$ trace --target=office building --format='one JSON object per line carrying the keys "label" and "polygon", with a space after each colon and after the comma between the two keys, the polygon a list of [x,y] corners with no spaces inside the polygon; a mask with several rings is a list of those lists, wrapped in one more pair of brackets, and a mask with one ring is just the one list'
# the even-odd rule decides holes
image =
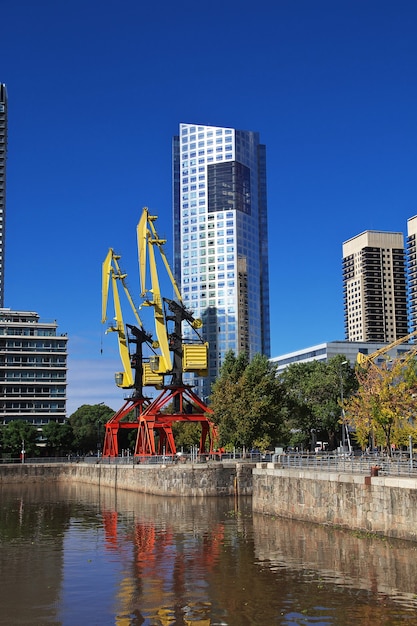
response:
{"label": "office building", "polygon": [[268,254],[266,185],[266,149],[260,142],[258,133],[227,128],[180,123],[179,136],[174,137],[173,146],[174,272],[187,307],[203,320],[203,334],[209,345],[209,376],[202,391],[208,394],[227,351],[232,350],[237,354],[245,351],[251,358],[256,352],[270,356]]}
{"label": "office building", "polygon": [[389,343],[407,335],[408,333],[406,280],[404,239],[402,233],[394,232],[366,231],[343,243],[343,274],[345,333],[345,338],[350,341]]}
{"label": "office building", "polygon": [[410,332],[414,332],[417,331],[417,245],[416,241],[417,231],[417,215],[407,220],[407,251],[408,273],[408,298],[409,314]]}
{"label": "office building", "polygon": [[7,93],[5,84],[0,83],[0,307],[4,307],[4,279],[5,257],[5,231],[6,209],[6,169],[7,147]]}
{"label": "office building", "polygon": [[0,424],[5,424],[12,420],[26,421],[40,428],[50,421],[64,422],[66,417],[67,353],[67,335],[57,335],[57,323],[41,321],[38,314],[34,312],[16,311],[5,308],[0,308]]}
{"label": "office building", "polygon": [[[333,341],[319,344],[271,358],[270,361],[277,366],[277,373],[281,373],[288,366],[295,363],[306,363],[314,361],[319,361],[326,362],[338,355],[343,355],[353,368],[358,361],[358,354],[369,355],[373,354],[377,351],[390,345],[385,343],[350,341]],[[411,349],[415,349],[415,344],[404,343],[403,344],[392,347],[381,356],[377,356],[374,362],[378,365],[386,361],[387,357],[393,359],[402,356]]]}

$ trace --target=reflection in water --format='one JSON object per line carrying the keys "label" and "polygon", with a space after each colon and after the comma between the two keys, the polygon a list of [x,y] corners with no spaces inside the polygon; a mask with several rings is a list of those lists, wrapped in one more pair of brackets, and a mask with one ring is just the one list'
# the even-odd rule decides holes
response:
{"label": "reflection in water", "polygon": [[312,576],[319,575],[321,580],[355,590],[371,592],[381,601],[384,597],[389,596],[404,604],[417,609],[417,545],[413,542],[403,542],[384,537],[376,537],[325,526],[305,524],[297,521],[281,520],[279,524],[271,524],[268,518],[254,513],[255,554],[260,563],[267,563],[273,571],[283,567],[298,570],[310,571]]}
{"label": "reflection in water", "polygon": [[250,500],[165,498],[111,489],[69,484],[60,486],[22,485],[1,488],[0,529],[1,561],[0,624],[106,625],[185,626],[305,625],[386,624],[417,624],[416,583],[417,579],[416,544],[360,536],[340,530],[252,514]]}

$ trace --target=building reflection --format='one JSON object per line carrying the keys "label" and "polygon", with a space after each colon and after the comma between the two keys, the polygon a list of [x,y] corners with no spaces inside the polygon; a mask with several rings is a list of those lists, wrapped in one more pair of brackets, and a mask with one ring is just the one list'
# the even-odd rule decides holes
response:
{"label": "building reflection", "polygon": [[[226,624],[240,624],[249,620],[273,623],[277,615],[277,608],[290,602],[296,586],[301,590],[307,605],[311,595],[311,602],[317,604],[318,590],[322,589],[324,605],[329,585],[365,594],[357,597],[355,610],[359,617],[368,619],[369,602],[365,595],[370,593],[378,599],[388,598],[417,609],[416,593],[417,563],[410,555],[410,543],[372,536],[291,520],[279,519],[252,513],[250,499],[242,500],[242,510],[236,509],[237,501],[225,498],[169,498],[100,489],[100,505],[103,516],[107,549],[130,554],[130,566],[121,580],[118,591],[118,615],[133,615],[163,626],[174,624],[199,624],[203,626],[219,622],[223,613]],[[275,587],[277,579],[270,576],[271,572],[279,573],[279,588]],[[258,598],[255,607],[248,601],[249,597]],[[373,607],[373,617],[378,617],[378,607]],[[239,589],[233,584],[239,580]]]}
{"label": "building reflection", "polygon": [[7,485],[7,489],[0,488],[1,505],[0,510],[0,535],[1,557],[0,561],[1,599],[0,623],[15,624],[33,624],[33,606],[45,606],[43,614],[44,620],[53,619],[62,583],[63,557],[63,537],[69,526],[70,514],[70,504],[57,507],[53,488],[49,492],[49,497],[45,497],[43,486],[34,484],[24,485]]}
{"label": "building reflection", "polygon": [[[1,623],[82,623],[108,623],[109,614],[117,626],[149,624],[153,626],[197,626],[290,623],[365,623],[373,626],[382,623],[388,614],[397,616],[399,607],[413,616],[417,607],[416,597],[417,565],[414,555],[416,544],[361,535],[343,530],[253,514],[250,499],[160,497],[108,488],[69,484],[17,486],[1,490],[0,520],[2,599]],[[346,611],[350,611],[349,619],[357,621],[346,622]]]}
{"label": "building reflection", "polygon": [[282,568],[314,572],[320,576],[321,581],[339,585],[356,590],[362,590],[380,596],[385,596],[417,606],[417,560],[409,557],[417,551],[415,543],[335,528],[292,520],[275,520],[260,514],[253,515],[256,558],[273,569]]}

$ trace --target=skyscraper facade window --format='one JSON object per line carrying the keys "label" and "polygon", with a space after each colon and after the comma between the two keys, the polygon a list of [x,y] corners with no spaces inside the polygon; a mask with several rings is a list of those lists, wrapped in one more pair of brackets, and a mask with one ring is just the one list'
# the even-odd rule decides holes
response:
{"label": "skyscraper facade window", "polygon": [[345,326],[345,338],[349,341],[382,342],[391,342],[408,335],[406,277],[404,241],[403,234],[396,232],[366,231],[343,243],[343,275]]}
{"label": "skyscraper facade window", "polygon": [[5,230],[6,208],[6,168],[7,146],[7,93],[6,86],[0,82],[0,307],[4,307],[4,276],[5,254]]}
{"label": "skyscraper facade window", "polygon": [[408,298],[409,312],[410,332],[414,332],[417,331],[417,243],[416,239],[417,235],[417,215],[407,220],[407,251],[408,273]]}
{"label": "skyscraper facade window", "polygon": [[179,284],[185,305],[204,321],[203,334],[209,345],[209,376],[202,391],[208,393],[227,351],[232,350],[237,354],[244,351],[251,357],[256,353],[270,354],[268,250],[266,182],[266,147],[259,143],[259,133],[228,128],[187,124],[180,124],[179,133],[173,140],[174,273]]}
{"label": "skyscraper facade window", "polygon": [[66,416],[67,354],[67,335],[57,335],[57,323],[53,321],[47,322],[41,320],[36,312],[18,311],[2,308],[0,312],[0,425],[13,420],[27,421],[40,429],[50,421],[64,423]]}

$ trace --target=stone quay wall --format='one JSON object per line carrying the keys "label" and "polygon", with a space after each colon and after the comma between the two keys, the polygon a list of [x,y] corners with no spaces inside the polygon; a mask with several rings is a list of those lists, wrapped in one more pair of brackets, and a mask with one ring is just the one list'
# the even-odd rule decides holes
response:
{"label": "stone quay wall", "polygon": [[182,463],[176,465],[81,463],[0,465],[0,485],[34,482],[67,481],[130,490],[154,495],[173,496],[197,496],[202,497],[252,495],[254,512],[285,518],[336,526],[403,539],[417,541],[417,479],[405,477],[371,476],[356,474],[281,468],[271,463],[267,464],[212,462],[198,464]]}
{"label": "stone quay wall", "polygon": [[71,481],[94,485],[118,488],[156,495],[173,496],[215,496],[252,495],[252,471],[255,464],[223,463],[215,462],[211,463],[167,465],[161,464],[156,465],[138,464],[123,465],[99,463],[81,463],[0,465],[0,484],[27,482]]}
{"label": "stone quay wall", "polygon": [[265,514],[329,525],[338,526],[358,531],[374,533],[397,538],[417,541],[417,479],[408,477],[368,476],[361,474],[330,473],[322,471],[277,468],[272,464],[259,464],[253,471],[253,511]]}

